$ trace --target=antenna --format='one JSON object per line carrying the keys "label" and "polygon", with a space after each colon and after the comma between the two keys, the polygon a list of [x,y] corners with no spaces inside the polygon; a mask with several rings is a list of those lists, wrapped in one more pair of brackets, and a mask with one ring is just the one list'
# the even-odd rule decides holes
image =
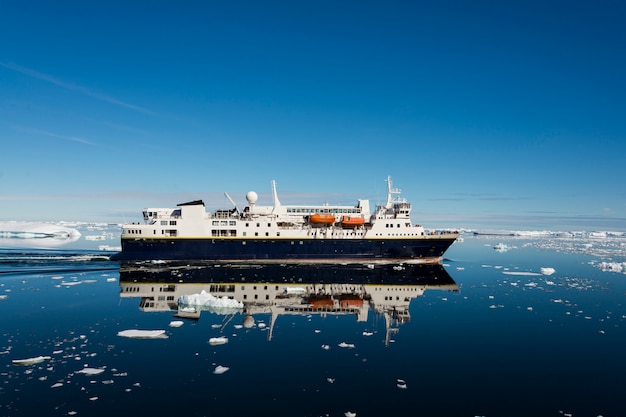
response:
{"label": "antenna", "polygon": [[239,210],[235,202],[234,201],[226,191],[225,193],[224,193],[227,198],[234,207],[237,212],[239,213]]}

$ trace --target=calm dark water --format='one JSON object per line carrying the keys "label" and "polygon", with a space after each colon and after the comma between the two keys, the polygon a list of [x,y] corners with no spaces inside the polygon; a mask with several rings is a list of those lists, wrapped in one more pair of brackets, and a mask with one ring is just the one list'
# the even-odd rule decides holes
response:
{"label": "calm dark water", "polygon": [[[344,416],[347,411],[361,416],[625,416],[622,394],[626,388],[626,274],[599,269],[600,261],[626,261],[621,240],[589,242],[583,239],[484,237],[467,236],[450,249],[442,267],[344,266],[325,267],[140,264],[121,265],[107,261],[101,253],[85,251],[31,251],[7,250],[0,252],[0,416],[78,416],[143,415],[228,416],[253,415],[284,416]],[[180,295],[199,294],[203,290],[243,302],[242,308],[178,306]],[[165,331],[161,338],[126,338],[117,333],[131,329]],[[44,356],[40,363],[17,366],[12,361]],[[210,338],[226,338],[227,344],[211,345]],[[498,243],[504,243],[504,253],[493,249]],[[217,366],[229,368],[224,373],[215,373]]]}

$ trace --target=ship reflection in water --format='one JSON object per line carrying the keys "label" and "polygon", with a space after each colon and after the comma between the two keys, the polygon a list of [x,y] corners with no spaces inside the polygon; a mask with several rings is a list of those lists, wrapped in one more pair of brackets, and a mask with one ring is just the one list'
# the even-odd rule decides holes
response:
{"label": "ship reflection in water", "polygon": [[[354,315],[358,322],[366,322],[370,309],[376,314],[384,317],[386,326],[385,344],[388,344],[393,334],[399,331],[401,325],[410,321],[409,307],[412,300],[423,295],[426,290],[458,291],[458,286],[442,266],[437,264],[399,265],[280,265],[182,264],[169,263],[160,265],[148,264],[123,264],[120,269],[120,298],[140,297],[139,310],[146,312],[172,311],[176,317],[198,321],[203,311],[211,314],[230,315],[229,321],[240,317],[242,326],[248,328],[255,326],[255,316],[270,315],[268,340],[272,339],[274,325],[281,315]],[[194,295],[210,299],[207,304],[191,305],[186,302]]]}

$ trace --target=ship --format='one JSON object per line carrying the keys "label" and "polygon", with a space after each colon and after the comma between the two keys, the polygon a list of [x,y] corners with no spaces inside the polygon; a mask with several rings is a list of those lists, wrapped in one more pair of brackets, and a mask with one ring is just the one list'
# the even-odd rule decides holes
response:
{"label": "ship", "polygon": [[441,263],[445,252],[460,235],[457,231],[428,231],[422,226],[411,222],[411,205],[392,184],[392,179],[387,177],[387,201],[371,210],[369,200],[359,199],[355,205],[283,205],[279,200],[275,181],[271,181],[273,205],[267,206],[257,205],[258,194],[252,190],[246,194],[247,205],[242,211],[228,194],[224,194],[234,207],[207,212],[203,200],[197,200],[179,204],[174,208],[147,208],[143,210],[143,223],[123,224],[121,234],[121,251],[111,256],[112,261],[198,260],[225,262],[335,262],[360,263],[378,261],[428,263]]}

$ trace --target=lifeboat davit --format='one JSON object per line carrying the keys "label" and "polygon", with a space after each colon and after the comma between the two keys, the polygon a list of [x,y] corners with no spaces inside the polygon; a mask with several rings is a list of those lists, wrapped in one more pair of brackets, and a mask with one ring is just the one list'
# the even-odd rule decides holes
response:
{"label": "lifeboat davit", "polygon": [[314,213],[310,218],[310,222],[314,224],[332,224],[335,222],[335,218],[332,214]]}
{"label": "lifeboat davit", "polygon": [[365,221],[362,217],[354,216],[343,216],[341,222],[342,226],[352,227],[355,226],[359,226],[363,225]]}

